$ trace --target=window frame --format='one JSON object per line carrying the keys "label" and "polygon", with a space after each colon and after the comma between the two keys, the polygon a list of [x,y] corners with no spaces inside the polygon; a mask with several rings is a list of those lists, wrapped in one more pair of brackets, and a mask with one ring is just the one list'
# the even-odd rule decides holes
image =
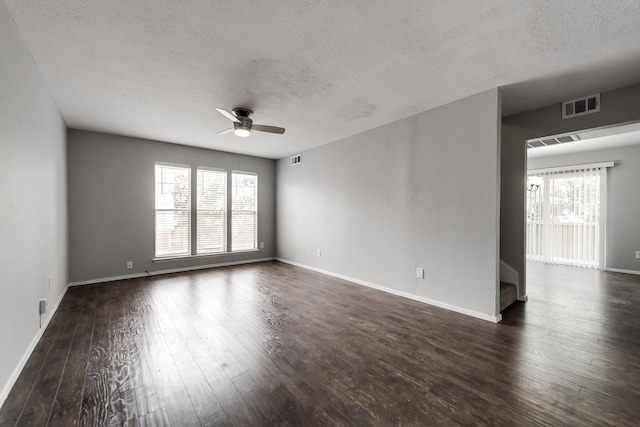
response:
{"label": "window frame", "polygon": [[[158,263],[191,259],[227,256],[260,251],[258,222],[259,214],[259,198],[258,179],[259,175],[257,172],[237,170],[227,170],[222,168],[207,166],[193,166],[185,164],[161,161],[155,161],[154,166],[154,255],[151,262]],[[155,171],[157,166],[184,168],[189,170],[190,178],[190,214],[189,253],[158,256],[155,245],[157,231],[155,208],[156,203],[155,196]],[[198,170],[218,171],[226,173],[226,222],[225,226],[226,244],[225,251],[198,253],[197,238],[198,229],[197,225],[198,215]],[[255,201],[255,219],[254,249],[234,250],[232,246],[232,221],[233,217],[232,210],[233,205],[232,187],[233,177],[235,173],[256,176]]]}
{"label": "window frame", "polygon": [[[162,259],[182,257],[188,256],[191,253],[193,225],[191,212],[192,208],[192,195],[193,191],[192,186],[192,177],[191,168],[189,165],[165,162],[156,162],[154,165],[154,243],[154,259]],[[159,183],[156,180],[157,167],[164,167],[178,169],[184,169],[188,171],[189,198],[188,209],[157,209],[156,185]],[[189,231],[187,235],[188,240],[187,245],[189,253],[188,255],[184,252],[167,254],[168,255],[158,255],[158,211],[167,212],[189,212]]]}
{"label": "window frame", "polygon": [[[255,251],[259,250],[258,225],[258,221],[259,215],[258,211],[259,207],[259,185],[258,174],[254,172],[235,170],[231,170],[230,190],[229,199],[231,204],[230,215],[229,219],[230,223],[230,231],[231,231],[229,240],[231,253],[235,253],[247,251]],[[255,211],[241,211],[244,212],[253,212],[255,217],[254,246],[253,248],[247,249],[246,248],[237,250],[234,249],[232,240],[233,238],[233,188],[232,190],[233,182],[233,176],[237,174],[240,175],[246,175],[255,176]]]}
{"label": "window frame", "polygon": [[[191,255],[196,256],[223,254],[228,252],[229,245],[229,241],[228,237],[229,231],[228,201],[229,197],[229,173],[226,169],[202,166],[195,167],[196,173],[196,196],[192,206],[194,206],[192,218],[195,214],[195,225],[194,237],[192,245],[192,251]],[[198,235],[199,229],[198,216],[201,211],[216,212],[215,210],[207,209],[199,209],[198,205],[199,175],[199,171],[220,172],[224,173],[225,179],[225,189],[224,218],[224,228],[223,249],[220,251],[211,251],[201,252],[198,248]]]}

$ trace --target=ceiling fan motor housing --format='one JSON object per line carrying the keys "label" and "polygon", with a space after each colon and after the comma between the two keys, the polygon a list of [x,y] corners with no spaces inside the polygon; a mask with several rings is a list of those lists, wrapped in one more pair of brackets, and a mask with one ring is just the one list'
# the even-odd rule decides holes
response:
{"label": "ceiling fan motor housing", "polygon": [[234,130],[236,135],[245,137],[250,135],[252,125],[252,121],[249,117],[252,113],[252,111],[248,109],[242,108],[236,108],[232,110],[232,111],[237,118],[238,118],[239,122],[234,122]]}
{"label": "ceiling fan motor housing", "polygon": [[237,118],[241,120],[244,119],[249,119],[249,116],[254,113],[253,112],[252,110],[244,108],[234,108],[232,111]]}
{"label": "ceiling fan motor housing", "polygon": [[242,129],[250,130],[251,128],[251,122],[245,123],[247,122],[235,122],[234,124],[234,128],[235,130]]}
{"label": "ceiling fan motor housing", "polygon": [[264,125],[253,125],[253,120],[249,117],[253,113],[250,109],[239,107],[234,109],[230,112],[221,108],[215,108],[218,112],[233,122],[233,128],[218,132],[218,134],[225,134],[233,131],[237,136],[248,137],[251,133],[252,129],[262,132],[277,134],[283,134],[286,130],[280,127]]}

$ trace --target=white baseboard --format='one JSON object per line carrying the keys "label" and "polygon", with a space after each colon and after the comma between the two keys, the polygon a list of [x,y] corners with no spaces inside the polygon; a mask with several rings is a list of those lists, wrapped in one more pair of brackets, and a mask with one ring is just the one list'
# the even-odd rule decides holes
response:
{"label": "white baseboard", "polygon": [[276,260],[275,256],[269,258],[265,258],[250,260],[240,261],[203,265],[188,267],[151,271],[147,274],[146,272],[133,274],[101,278],[75,282],[71,282],[68,286],[77,286],[93,284],[128,279],[153,276],[167,274],[190,271],[237,265],[271,261]]}
{"label": "white baseboard", "polygon": [[348,281],[398,296],[410,299],[448,310],[480,319],[494,323],[499,323],[502,319],[501,313],[495,316],[489,315],[453,305],[416,295],[382,286],[340,274],[318,268],[302,264],[282,258],[277,258],[278,261],[317,272]]}
{"label": "white baseboard", "polygon": [[621,273],[637,275],[640,275],[640,271],[635,270],[631,270],[612,268],[606,268],[606,270],[605,271]]}
{"label": "white baseboard", "polygon": [[65,287],[55,304],[49,312],[44,322],[34,337],[20,360],[0,393],[0,408],[2,407],[10,392],[39,341],[44,333],[50,322],[50,321],[57,310],[68,288],[69,287]]}

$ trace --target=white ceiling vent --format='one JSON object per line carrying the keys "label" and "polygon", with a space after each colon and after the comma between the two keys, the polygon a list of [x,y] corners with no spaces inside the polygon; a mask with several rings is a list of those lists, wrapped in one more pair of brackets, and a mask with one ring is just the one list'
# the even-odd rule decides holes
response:
{"label": "white ceiling vent", "polygon": [[299,153],[298,155],[292,156],[291,159],[291,165],[297,165],[301,163],[301,156]]}
{"label": "white ceiling vent", "polygon": [[539,147],[550,146],[570,142],[579,141],[580,139],[578,135],[572,134],[562,134],[564,135],[559,135],[533,139],[527,140],[527,148],[535,148]]}
{"label": "white ceiling vent", "polygon": [[564,102],[562,103],[562,118],[566,119],[588,114],[595,113],[600,111],[600,93],[597,94]]}

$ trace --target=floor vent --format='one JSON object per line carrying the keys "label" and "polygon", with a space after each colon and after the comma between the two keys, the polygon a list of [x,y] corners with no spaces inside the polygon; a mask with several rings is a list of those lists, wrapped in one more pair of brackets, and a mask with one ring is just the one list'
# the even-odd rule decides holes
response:
{"label": "floor vent", "polygon": [[560,135],[533,139],[527,141],[528,148],[535,148],[540,147],[549,146],[571,142],[577,141],[581,140],[577,135],[571,134]]}
{"label": "floor vent", "polygon": [[292,156],[291,159],[291,165],[297,165],[301,163],[301,155],[297,154],[299,155]]}
{"label": "floor vent", "polygon": [[597,94],[564,102],[562,103],[562,118],[566,119],[588,114],[595,113],[600,111],[600,93]]}

